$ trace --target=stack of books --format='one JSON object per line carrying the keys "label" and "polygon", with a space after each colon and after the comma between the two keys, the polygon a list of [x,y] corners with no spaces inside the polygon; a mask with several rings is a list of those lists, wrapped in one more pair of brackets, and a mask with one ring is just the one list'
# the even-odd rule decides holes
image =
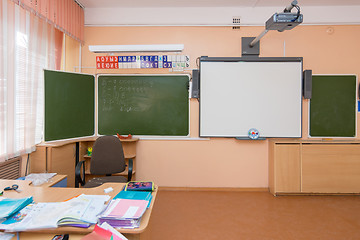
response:
{"label": "stack of books", "polygon": [[105,211],[99,216],[99,223],[101,224],[105,222],[113,227],[118,228],[136,228],[140,226],[140,221],[146,209],[150,202],[146,200],[138,200],[130,199],[118,198],[112,200]]}

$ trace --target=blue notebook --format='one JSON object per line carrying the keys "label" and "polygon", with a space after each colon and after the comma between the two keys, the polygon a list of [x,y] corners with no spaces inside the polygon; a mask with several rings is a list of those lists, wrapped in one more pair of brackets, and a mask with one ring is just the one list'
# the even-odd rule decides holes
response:
{"label": "blue notebook", "polygon": [[112,199],[118,199],[116,198],[125,199],[142,200],[144,200],[149,201],[148,206],[147,206],[149,209],[152,198],[152,196],[151,192],[132,191],[131,191],[121,191]]}
{"label": "blue notebook", "polygon": [[0,201],[0,220],[3,219],[7,218],[19,211],[23,208],[27,206],[29,204],[33,202],[33,198],[32,197],[29,197],[25,198],[16,199],[8,198],[4,198],[1,200]]}

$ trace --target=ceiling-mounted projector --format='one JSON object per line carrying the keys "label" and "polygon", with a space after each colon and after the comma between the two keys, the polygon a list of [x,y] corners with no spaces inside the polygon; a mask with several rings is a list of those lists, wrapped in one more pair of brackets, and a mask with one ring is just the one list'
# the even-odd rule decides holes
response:
{"label": "ceiling-mounted projector", "polygon": [[303,16],[302,14],[289,12],[286,12],[282,13],[276,13],[266,21],[265,26],[266,30],[276,30],[280,32],[284,31],[285,30],[289,30],[293,28],[299,24],[303,22]]}
{"label": "ceiling-mounted projector", "polygon": [[[282,32],[285,30],[290,30],[298,25],[303,22],[303,16],[300,12],[300,8],[297,4],[297,0],[293,0],[290,5],[285,8],[282,13],[276,13],[271,16],[266,22],[264,31],[260,35],[255,38],[249,37],[242,37],[242,54],[245,56],[259,56],[260,51],[259,42],[262,37],[270,30],[276,30]],[[294,8],[298,9],[296,13],[290,12]]]}

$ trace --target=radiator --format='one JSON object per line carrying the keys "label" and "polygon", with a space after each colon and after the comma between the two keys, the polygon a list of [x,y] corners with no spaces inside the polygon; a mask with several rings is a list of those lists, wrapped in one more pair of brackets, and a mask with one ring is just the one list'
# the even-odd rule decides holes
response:
{"label": "radiator", "polygon": [[21,173],[21,159],[20,157],[16,157],[0,163],[0,179],[16,179],[20,177]]}

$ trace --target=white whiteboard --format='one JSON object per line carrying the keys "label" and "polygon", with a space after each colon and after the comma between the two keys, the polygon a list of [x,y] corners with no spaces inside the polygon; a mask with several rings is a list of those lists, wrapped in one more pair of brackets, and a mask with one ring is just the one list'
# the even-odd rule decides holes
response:
{"label": "white whiteboard", "polygon": [[260,137],[301,137],[302,87],[302,61],[290,61],[278,62],[260,61],[256,62],[238,61],[233,62],[221,61],[206,61],[200,61],[200,137],[248,137],[248,131],[252,128],[258,129]]}

